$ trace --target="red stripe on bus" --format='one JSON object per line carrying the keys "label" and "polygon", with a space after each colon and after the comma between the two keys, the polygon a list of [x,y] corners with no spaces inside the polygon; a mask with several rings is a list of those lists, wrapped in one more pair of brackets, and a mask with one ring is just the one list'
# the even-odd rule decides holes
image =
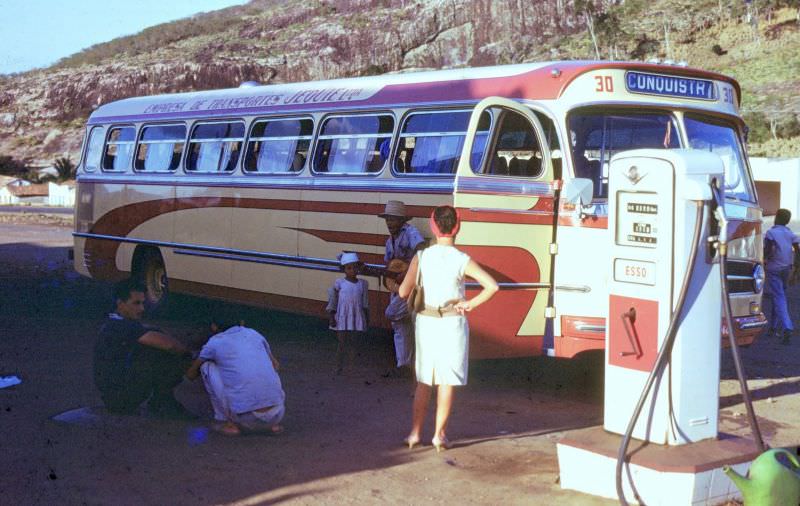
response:
{"label": "red stripe on bus", "polygon": [[[354,202],[335,202],[313,201],[303,201],[300,207],[300,211],[311,212],[342,213],[348,214],[369,215],[377,216],[385,211],[385,204]],[[434,206],[405,205],[407,216],[412,217],[427,218],[433,212]]]}
{"label": "red stripe on bus", "polygon": [[543,212],[540,214],[511,213],[488,211],[477,211],[460,207],[459,211],[462,221],[466,223],[472,222],[477,223],[519,224],[538,225],[552,225],[553,220],[552,213]]}
{"label": "red stripe on bus", "polygon": [[[527,347],[534,345],[524,337],[518,337],[518,333],[536,297],[547,295],[535,290],[501,291],[469,316],[471,342],[476,356],[492,357],[515,356],[525,348],[527,356],[538,352]],[[538,260],[527,250],[515,247],[477,246],[459,245],[458,247],[470,256],[476,262],[502,282],[523,283],[536,283],[542,280]]]}
{"label": "red stripe on bus", "polygon": [[308,234],[328,242],[365,245],[374,246],[385,246],[388,237],[388,233],[383,235],[345,231],[325,230],[294,228],[294,230]]}
{"label": "red stripe on bus", "polygon": [[608,216],[602,216],[588,215],[583,218],[576,217],[570,213],[559,214],[558,221],[558,226],[589,228],[604,229],[608,229]]}
{"label": "red stripe on bus", "polygon": [[730,225],[731,228],[730,233],[729,240],[744,238],[753,235],[757,235],[761,234],[761,222],[750,222],[731,220]]}
{"label": "red stripe on bus", "polygon": [[[92,227],[89,233],[122,237],[127,237],[136,227],[160,215],[183,210],[206,208],[238,208],[368,215],[378,215],[386,209],[383,204],[373,204],[342,202],[303,201],[284,199],[262,199],[231,197],[205,197],[186,197],[147,201],[130,204],[113,209],[99,218]],[[85,246],[86,252],[92,260],[88,268],[92,276],[114,280],[121,279],[125,274],[116,268],[115,261],[120,242],[88,238]],[[357,244],[374,245],[381,246],[385,244],[386,236],[359,233]],[[414,217],[428,217],[433,210],[432,206],[412,206],[406,206],[407,214]],[[331,237],[342,239],[353,232],[319,232],[333,235]]]}

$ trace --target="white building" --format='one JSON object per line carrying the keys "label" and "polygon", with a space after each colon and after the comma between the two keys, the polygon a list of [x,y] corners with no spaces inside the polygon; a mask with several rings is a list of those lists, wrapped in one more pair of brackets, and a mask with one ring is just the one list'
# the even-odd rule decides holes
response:
{"label": "white building", "polygon": [[787,159],[771,158],[750,158],[750,162],[760,203],[766,215],[774,215],[777,208],[784,208],[791,211],[793,218],[800,217],[800,158]]}
{"label": "white building", "polygon": [[46,204],[48,196],[48,186],[44,184],[32,184],[23,182],[28,184],[18,184],[12,183],[0,188],[0,204]]}
{"label": "white building", "polygon": [[10,186],[8,185],[0,187],[0,205],[11,205],[19,203],[19,199],[11,190]]}
{"label": "white building", "polygon": [[70,182],[59,185],[51,182],[48,185],[48,205],[53,206],[73,207],[75,203],[75,193],[76,188],[74,182]]}

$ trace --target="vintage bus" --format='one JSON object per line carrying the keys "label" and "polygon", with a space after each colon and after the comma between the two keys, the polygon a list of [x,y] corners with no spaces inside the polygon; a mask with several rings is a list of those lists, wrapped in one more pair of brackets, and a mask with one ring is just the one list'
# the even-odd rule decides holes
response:
{"label": "vintage bus", "polygon": [[[404,201],[415,226],[431,238],[427,220],[435,206],[447,203],[459,208],[463,221],[457,244],[497,278],[502,291],[470,317],[472,357],[550,356],[571,357],[588,350],[603,350],[608,300],[608,165],[614,153],[639,148],[708,150],[721,156],[726,166],[726,210],[734,225],[727,272],[737,336],[745,343],[766,323],[761,310],[761,216],[743,143],[744,125],[738,111],[741,88],[729,77],[675,65],[566,61],[400,74],[265,86],[250,82],[233,89],[123,99],[97,108],[88,120],[78,178],[74,239],[76,271],[104,281],[136,275],[145,281],[150,302],[158,303],[169,290],[306,314],[323,315],[327,289],[338,275],[337,253],[355,250],[375,273],[382,265],[387,228],[379,216],[388,200]],[[369,277],[371,321],[381,323],[389,294],[376,277]],[[561,196],[575,181],[592,183],[592,202],[571,202]]]}

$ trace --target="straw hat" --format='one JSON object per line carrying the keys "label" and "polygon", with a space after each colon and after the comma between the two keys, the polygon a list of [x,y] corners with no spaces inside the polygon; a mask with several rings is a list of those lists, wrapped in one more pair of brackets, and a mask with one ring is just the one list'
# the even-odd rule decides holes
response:
{"label": "straw hat", "polygon": [[358,255],[353,252],[345,252],[339,255],[340,265],[344,266],[345,265],[353,263],[357,263],[360,261]]}
{"label": "straw hat", "polygon": [[379,217],[384,218],[391,216],[403,218],[408,218],[406,211],[405,204],[401,201],[395,200],[391,200],[386,203],[384,212],[378,215]]}

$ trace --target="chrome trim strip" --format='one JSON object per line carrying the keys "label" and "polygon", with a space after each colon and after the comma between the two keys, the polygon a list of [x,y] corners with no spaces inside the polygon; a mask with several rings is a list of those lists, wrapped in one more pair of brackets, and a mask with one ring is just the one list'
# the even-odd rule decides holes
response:
{"label": "chrome trim strip", "polygon": [[[325,268],[319,270],[329,270],[340,271],[339,260],[310,257],[306,257],[284,254],[272,253],[249,250],[241,250],[219,247],[140,239],[98,234],[73,232],[73,236],[77,237],[107,240],[125,243],[140,244],[172,248],[174,253],[189,255],[208,256],[245,261],[257,261],[253,259],[264,259],[264,263],[273,263],[279,265],[312,264],[320,266],[330,267],[333,269]],[[374,269],[382,269],[386,267],[381,264],[363,264]],[[201,255],[195,252],[204,252],[208,255]]]}
{"label": "chrome trim strip", "polygon": [[[530,290],[543,290],[550,289],[551,285],[548,283],[514,283],[502,282],[497,284],[501,291]],[[591,288],[587,286],[563,285],[556,285],[555,289],[562,291],[574,291],[586,293],[590,292]],[[477,289],[482,286],[476,282],[465,282],[465,288],[470,289]]]}
{"label": "chrome trim strip", "polygon": [[606,329],[606,325],[597,325],[591,324],[579,323],[574,325],[575,329],[579,331],[585,332],[598,333],[605,333]]}
{"label": "chrome trim strip", "polygon": [[587,293],[591,292],[591,287],[584,285],[556,285],[555,290],[576,292]]}
{"label": "chrome trim strip", "polygon": [[310,263],[297,262],[274,259],[253,257],[231,254],[226,254],[210,252],[188,250],[184,249],[174,249],[173,253],[181,255],[193,256],[220,259],[274,265],[317,270],[331,272],[340,272],[339,266]]}
{"label": "chrome trim strip", "polygon": [[489,175],[482,177],[468,177],[459,179],[456,192],[475,192],[493,194],[506,194],[524,196],[539,196],[554,197],[553,185],[548,182],[534,181],[530,181],[523,179],[509,179],[505,177],[494,177]]}
{"label": "chrome trim strip", "polygon": [[[531,290],[550,289],[550,283],[518,283],[500,282],[498,284],[499,290],[503,291],[524,290]],[[480,284],[476,282],[465,282],[465,288],[472,289],[482,288]]]}
{"label": "chrome trim strip", "polygon": [[421,177],[417,179],[405,178],[400,180],[361,176],[357,179],[347,175],[328,175],[315,177],[301,176],[268,176],[257,174],[243,175],[216,174],[212,177],[189,174],[184,175],[180,174],[165,173],[163,177],[153,174],[140,177],[131,177],[129,173],[109,177],[85,176],[78,177],[78,183],[149,185],[185,187],[250,188],[286,190],[317,190],[394,192],[452,194],[454,185],[453,179],[442,177]]}
{"label": "chrome trim strip", "polygon": [[742,323],[739,327],[740,329],[744,330],[748,329],[764,327],[768,325],[769,322],[766,320],[762,320],[764,321],[759,321]]}
{"label": "chrome trim strip", "polygon": [[[170,248],[174,248],[176,254],[193,255],[197,252],[205,252],[209,255],[195,255],[245,261],[256,261],[254,259],[270,260],[259,263],[269,263],[277,265],[290,265],[305,268],[317,268],[305,265],[309,264],[332,267],[336,271],[340,271],[339,260],[311,257],[307,257],[250,250],[241,250],[219,247],[150,240],[89,233],[73,232],[72,236],[77,237],[114,241],[123,243],[140,244]],[[550,283],[511,283],[503,282],[498,284],[500,290],[538,290],[551,288]],[[556,285],[556,290],[569,291],[590,292],[591,288],[587,286],[563,285]],[[366,267],[374,269],[384,269],[386,265],[364,263]],[[478,282],[467,282],[466,287],[472,289],[481,287]],[[317,270],[332,270],[327,268],[321,268]],[[363,274],[369,276],[378,277],[370,274]]]}

